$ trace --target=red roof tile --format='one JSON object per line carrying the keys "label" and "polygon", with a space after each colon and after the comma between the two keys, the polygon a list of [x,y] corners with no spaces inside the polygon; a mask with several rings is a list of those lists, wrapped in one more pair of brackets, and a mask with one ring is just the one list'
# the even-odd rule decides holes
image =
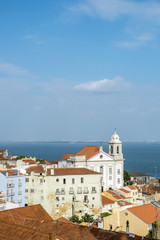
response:
{"label": "red roof tile", "polygon": [[116,203],[114,201],[102,195],[102,205],[112,204]]}
{"label": "red roof tile", "polygon": [[51,168],[47,169],[47,175],[51,175],[51,169],[55,170],[54,171],[54,175],[58,175],[56,176],[61,175],[79,175],[83,174],[81,175],[92,174],[102,174],[98,172],[95,172],[95,171],[85,168]]}
{"label": "red roof tile", "polygon": [[33,166],[26,169],[26,172],[30,173],[31,172],[40,173],[44,173],[45,172],[43,166],[39,164],[37,166]]}
{"label": "red roof tile", "polygon": [[138,207],[129,208],[128,210],[131,212],[143,221],[148,224],[152,224],[155,221],[160,220],[160,210],[153,205],[151,204],[144,204],[146,205],[136,206]]}

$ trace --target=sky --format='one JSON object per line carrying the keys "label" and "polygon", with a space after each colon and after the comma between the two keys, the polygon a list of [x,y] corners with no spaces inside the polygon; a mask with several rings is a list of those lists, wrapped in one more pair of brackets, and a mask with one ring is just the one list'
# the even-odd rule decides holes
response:
{"label": "sky", "polygon": [[90,141],[95,140],[108,142],[116,127],[122,141],[160,141],[160,64],[160,0],[44,0],[29,0],[25,1],[17,0],[0,0],[0,109],[1,113],[0,122],[1,130],[0,141],[50,141],[71,140]]}

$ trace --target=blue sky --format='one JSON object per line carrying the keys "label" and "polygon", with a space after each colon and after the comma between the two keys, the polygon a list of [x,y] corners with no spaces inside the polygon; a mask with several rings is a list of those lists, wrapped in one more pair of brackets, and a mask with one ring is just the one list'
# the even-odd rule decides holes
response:
{"label": "blue sky", "polygon": [[159,61],[160,55],[160,1],[134,0],[47,0],[30,0],[26,1],[16,0],[1,1],[0,8],[1,12],[0,17],[0,80],[1,92],[0,96],[1,124],[0,140],[30,141],[71,140],[109,140],[115,128],[123,141],[160,141],[160,83],[159,79],[160,73]]}

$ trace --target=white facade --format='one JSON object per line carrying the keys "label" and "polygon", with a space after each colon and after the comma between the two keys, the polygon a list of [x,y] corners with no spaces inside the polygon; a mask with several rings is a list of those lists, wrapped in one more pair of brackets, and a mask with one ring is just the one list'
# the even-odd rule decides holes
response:
{"label": "white facade", "polygon": [[[93,171],[89,171],[85,174],[86,168],[83,174],[83,169],[81,170],[81,174],[77,174],[76,168],[68,168],[64,169],[58,168],[53,169],[48,169],[44,173],[28,172],[26,174],[25,197],[25,203],[28,205],[38,204],[40,203],[51,216],[56,219],[62,216],[68,218],[75,214],[80,216],[80,217],[86,213],[91,214],[98,216],[102,209],[101,190],[101,180],[102,174],[94,173]],[[67,170],[65,174],[61,174],[63,170]],[[71,175],[67,171],[71,169],[72,173]]]}
{"label": "white facade", "polygon": [[[117,189],[123,187],[123,179],[124,161],[122,151],[122,143],[119,139],[119,137],[116,133],[116,132],[112,135],[110,143],[109,144],[109,154],[105,152],[104,152],[102,147],[99,148],[99,151],[89,158],[87,160],[86,155],[78,155],[80,154],[70,155],[70,156],[67,160],[65,159],[60,161],[59,165],[64,167],[68,166],[69,167],[83,167],[99,172],[103,173],[103,191],[105,191],[109,189]],[[65,163],[68,162],[68,164]]]}

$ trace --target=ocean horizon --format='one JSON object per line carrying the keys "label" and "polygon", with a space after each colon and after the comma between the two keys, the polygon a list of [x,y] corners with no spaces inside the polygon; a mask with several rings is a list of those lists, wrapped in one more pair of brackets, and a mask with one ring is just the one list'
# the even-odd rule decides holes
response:
{"label": "ocean horizon", "polygon": [[[29,157],[34,157],[43,159],[48,160],[57,160],[61,158],[65,153],[75,153],[79,151],[87,145],[95,145],[99,146],[102,145],[105,152],[108,152],[108,143],[104,141],[74,141],[67,140],[63,141],[20,141],[16,141],[0,142],[0,149],[8,149],[9,155],[25,155]],[[160,177],[160,142],[154,141],[149,142],[122,142],[122,149],[125,161],[124,162],[124,169],[127,171],[138,171],[150,175],[154,177]]]}

